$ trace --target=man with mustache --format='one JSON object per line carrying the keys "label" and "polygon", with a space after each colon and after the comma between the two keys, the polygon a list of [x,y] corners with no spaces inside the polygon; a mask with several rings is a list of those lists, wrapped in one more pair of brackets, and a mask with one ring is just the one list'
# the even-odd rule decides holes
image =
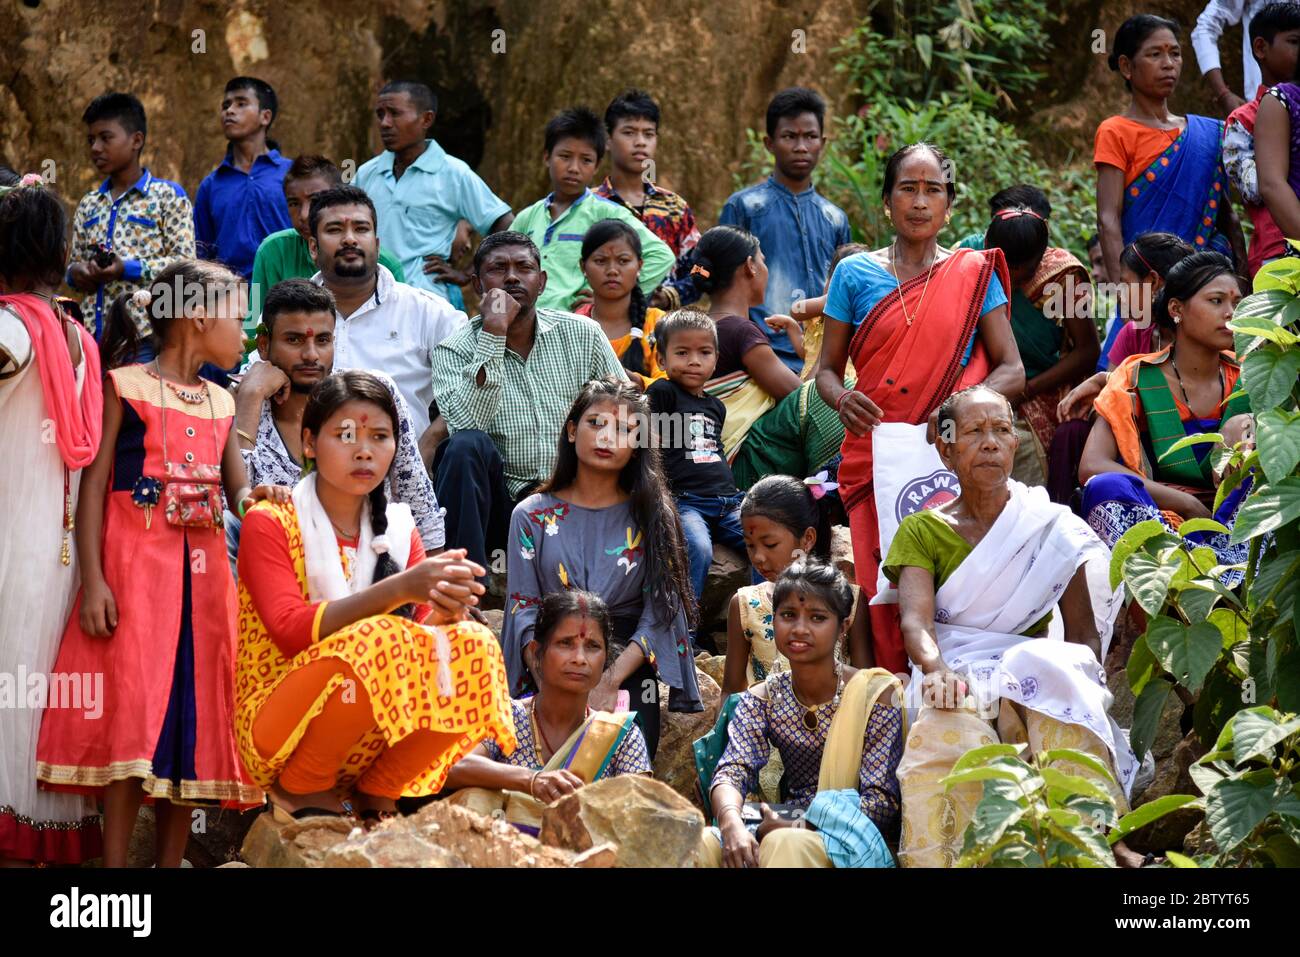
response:
{"label": "man with mustache", "polygon": [[311,199],[309,248],[320,271],[310,280],[332,292],[336,304],[335,359],[336,367],[385,372],[392,377],[408,404],[422,450],[430,455],[443,429],[441,416],[430,426],[435,393],[431,373],[432,354],[437,344],[466,326],[466,315],[435,294],[395,280],[391,272],[377,262],[379,247],[376,210],[365,190],[349,185],[327,190]]}
{"label": "man with mustache", "polygon": [[438,498],[447,506],[447,541],[468,550],[469,558],[484,567],[505,571],[504,548],[513,506],[550,477],[563,424],[580,390],[591,379],[609,376],[628,379],[599,324],[568,312],[536,306],[548,282],[536,244],[522,232],[504,231],[486,236],[474,256],[472,286],[482,300],[482,314],[440,344],[433,356],[433,385],[452,435],[438,447],[433,467]]}
{"label": "man with mustache", "polygon": [[[328,290],[305,279],[289,279],[274,285],[265,298],[257,342],[258,360],[249,367],[236,392],[236,425],[238,441],[249,475],[262,483],[293,487],[302,474],[302,417],[311,388],[335,370],[336,303]],[[427,553],[434,554],[445,546],[442,516],[417,446],[417,437],[406,402],[392,379],[380,372],[371,370],[393,393],[399,421],[396,425],[397,450],[386,491],[390,500],[409,504]],[[238,547],[240,519],[227,512],[227,545],[233,562]]]}

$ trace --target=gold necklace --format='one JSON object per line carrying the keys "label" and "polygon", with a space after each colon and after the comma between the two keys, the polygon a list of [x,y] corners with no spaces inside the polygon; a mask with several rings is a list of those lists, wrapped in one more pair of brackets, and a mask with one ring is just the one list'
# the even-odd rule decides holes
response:
{"label": "gold necklace", "polygon": [[912,326],[915,317],[920,313],[931,276],[938,257],[936,249],[935,256],[927,270],[926,279],[916,312],[909,316],[907,311],[896,264],[896,239],[890,246],[890,262],[895,277],[897,290],[899,294],[899,303],[904,315],[907,326]]}

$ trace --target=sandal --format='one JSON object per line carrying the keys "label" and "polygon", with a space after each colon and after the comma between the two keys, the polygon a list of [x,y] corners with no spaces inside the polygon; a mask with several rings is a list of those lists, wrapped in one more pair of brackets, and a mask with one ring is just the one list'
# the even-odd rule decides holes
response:
{"label": "sandal", "polygon": [[339,817],[346,816],[341,811],[311,806],[300,808],[295,811],[291,811],[271,801],[269,806],[273,821],[278,824],[291,824],[306,818],[315,817]]}

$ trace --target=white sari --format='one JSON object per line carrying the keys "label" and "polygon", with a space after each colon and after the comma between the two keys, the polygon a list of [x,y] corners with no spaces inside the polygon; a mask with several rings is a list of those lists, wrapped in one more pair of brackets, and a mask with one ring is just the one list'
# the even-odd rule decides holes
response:
{"label": "white sari", "polygon": [[[966,677],[982,716],[996,716],[1000,697],[1069,724],[1082,725],[1097,735],[1109,748],[1121,787],[1127,795],[1138,766],[1125,734],[1107,714],[1112,701],[1101,664],[1086,645],[1065,642],[1060,610],[1055,610],[1046,638],[1031,638],[1021,634],[1054,608],[1079,567],[1085,567],[1090,597],[1104,659],[1124,592],[1109,585],[1110,551],[1087,525],[1064,506],[1051,503],[1045,489],[1009,480],[1010,500],[986,535],[935,594],[936,639],[946,667]],[[911,695],[918,696],[921,675],[914,667]]]}

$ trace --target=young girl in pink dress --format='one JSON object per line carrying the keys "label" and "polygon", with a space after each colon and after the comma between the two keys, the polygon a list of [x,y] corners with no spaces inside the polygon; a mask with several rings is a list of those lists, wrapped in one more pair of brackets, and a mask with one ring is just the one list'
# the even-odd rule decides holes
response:
{"label": "young girl in pink dress", "polygon": [[263,487],[251,494],[233,432],[235,404],[227,392],[197,375],[204,362],[226,369],[240,361],[245,304],[238,278],[221,266],[185,259],[165,269],[135,300],[150,316],[157,357],[146,363],[120,364],[140,354],[140,337],[123,296],[111,308],[103,343],[107,373],[100,452],[83,474],[75,533],[83,584],[60,647],[55,673],[102,675],[103,693],[97,709],[50,709],[43,720],[37,752],[37,776],[46,788],[90,793],[104,800],[104,866],[123,866],[141,800],[155,800],[158,866],[180,866],[189,832],[192,802],[215,802],[238,807],[258,806],[263,798],[239,762],[233,734],[233,665],[236,611],[235,590],[225,552],[221,492],[240,514],[256,498],[288,496]]}

